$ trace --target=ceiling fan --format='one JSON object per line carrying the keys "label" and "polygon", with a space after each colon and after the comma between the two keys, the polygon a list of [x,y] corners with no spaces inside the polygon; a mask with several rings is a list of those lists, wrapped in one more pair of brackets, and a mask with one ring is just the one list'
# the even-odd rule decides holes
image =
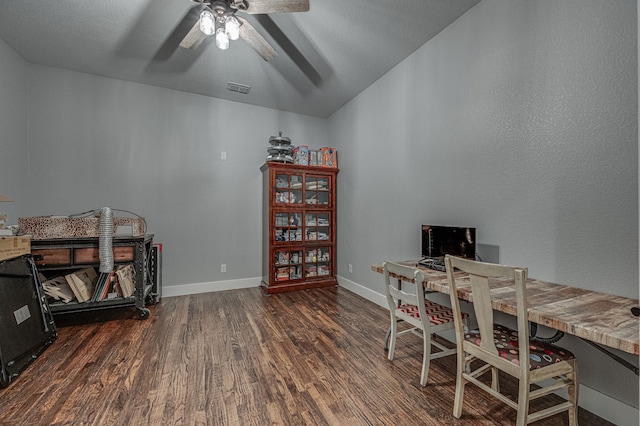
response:
{"label": "ceiling fan", "polygon": [[181,48],[195,49],[209,36],[214,35],[219,49],[226,50],[229,46],[229,40],[235,40],[241,38],[251,46],[266,62],[277,56],[277,52],[261,34],[243,17],[235,14],[239,11],[249,14],[260,14],[298,12],[304,12],[309,10],[309,0],[190,0],[203,6],[198,19],[180,43]]}

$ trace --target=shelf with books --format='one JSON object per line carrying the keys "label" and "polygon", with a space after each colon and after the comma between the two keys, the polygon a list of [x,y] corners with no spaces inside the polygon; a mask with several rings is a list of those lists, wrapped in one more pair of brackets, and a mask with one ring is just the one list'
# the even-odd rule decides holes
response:
{"label": "shelf with books", "polygon": [[85,311],[114,307],[136,306],[138,317],[142,319],[148,317],[150,312],[146,306],[156,303],[161,290],[157,287],[159,282],[151,278],[157,274],[149,268],[159,263],[151,258],[159,252],[153,249],[153,234],[148,234],[141,237],[115,237],[112,241],[114,260],[114,267],[112,271],[101,273],[99,269],[100,262],[98,254],[99,238],[61,238],[41,240],[32,240],[32,254],[46,293],[49,297],[49,303],[52,313],[57,314]]}

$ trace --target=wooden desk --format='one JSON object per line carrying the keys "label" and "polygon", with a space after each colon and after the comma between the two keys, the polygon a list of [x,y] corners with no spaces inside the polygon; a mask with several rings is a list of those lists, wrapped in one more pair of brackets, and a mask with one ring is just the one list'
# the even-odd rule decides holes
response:
{"label": "wooden desk", "polygon": [[[529,278],[527,282],[527,300],[529,311],[528,320],[573,335],[589,341],[640,356],[640,320],[631,313],[631,308],[639,305],[639,300],[606,294],[584,289],[551,283]],[[501,293],[493,308],[498,311],[513,315],[516,315],[515,290],[506,288],[508,282],[504,280],[492,280],[491,285],[492,293]],[[425,288],[449,295],[448,283],[445,273],[421,267],[425,274]],[[456,272],[459,281],[458,298],[471,302],[472,298],[469,281],[462,272]],[[372,271],[383,274],[382,263],[371,266]],[[416,261],[403,261],[398,263],[416,266]]]}

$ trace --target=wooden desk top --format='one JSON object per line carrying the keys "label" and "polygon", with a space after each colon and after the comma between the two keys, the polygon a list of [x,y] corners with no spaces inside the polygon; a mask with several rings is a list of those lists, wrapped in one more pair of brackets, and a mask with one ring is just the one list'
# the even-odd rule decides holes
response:
{"label": "wooden desk top", "polygon": [[[631,307],[640,306],[638,300],[562,285],[551,283],[529,278],[527,282],[527,301],[529,309],[528,320],[600,344],[640,356],[640,319],[631,313]],[[494,309],[512,315],[516,315],[515,300],[515,289],[508,288],[508,280],[491,280],[492,293],[500,292],[500,296],[493,306]],[[441,293],[449,294],[448,282],[445,273],[425,268],[419,268],[424,271],[426,280],[425,287]],[[464,273],[457,272],[459,281],[458,298],[472,302],[469,279],[464,277]],[[370,267],[375,272],[383,274],[382,263]],[[404,261],[399,263],[415,266],[417,261]]]}

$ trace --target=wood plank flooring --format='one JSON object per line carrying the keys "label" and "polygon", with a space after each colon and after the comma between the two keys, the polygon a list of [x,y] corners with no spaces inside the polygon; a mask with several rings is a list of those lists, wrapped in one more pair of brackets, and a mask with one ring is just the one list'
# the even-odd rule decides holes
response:
{"label": "wood plank flooring", "polygon": [[[383,349],[383,339],[388,326],[388,311],[339,286],[266,296],[257,288],[166,298],[152,308],[149,320],[137,320],[133,309],[124,308],[56,317],[59,338],[8,387],[0,390],[0,425],[398,425],[511,425],[515,423],[515,411],[490,398],[472,386],[468,386],[461,420],[452,416],[455,381],[455,356],[432,361],[428,386],[419,386],[422,344],[420,337],[408,335],[399,339],[394,362],[389,362]],[[582,426],[611,424],[584,410],[580,410],[579,421]],[[560,414],[536,425],[567,425],[567,414]],[[514,383],[505,377],[500,385],[516,394]]]}

